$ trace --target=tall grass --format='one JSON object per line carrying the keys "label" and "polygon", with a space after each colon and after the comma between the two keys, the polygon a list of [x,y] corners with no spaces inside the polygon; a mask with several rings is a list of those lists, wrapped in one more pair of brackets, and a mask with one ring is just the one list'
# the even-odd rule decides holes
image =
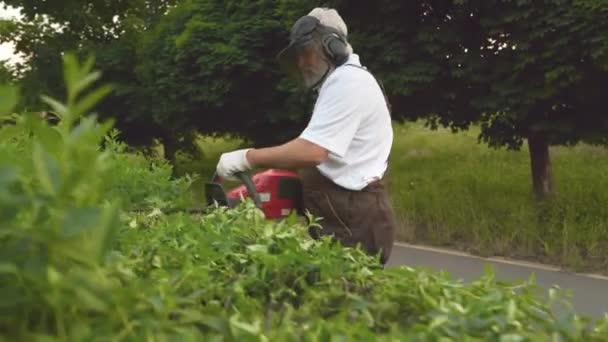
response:
{"label": "tall grass", "polygon": [[453,134],[445,130],[431,131],[419,125],[395,126],[396,139],[391,164],[389,181],[395,207],[404,225],[400,233],[401,240],[448,246],[484,255],[499,255],[531,258],[581,269],[608,270],[608,256],[605,252],[608,242],[608,176],[605,172],[608,168],[608,153],[605,149],[581,145],[573,148],[558,147],[551,150],[557,192],[554,199],[541,205],[536,203],[532,195],[528,152],[525,147],[520,151],[495,150],[477,143],[477,130],[472,130],[466,133]]}
{"label": "tall grass", "polygon": [[[568,148],[558,147],[551,150],[557,192],[554,199],[540,206],[532,197],[528,150],[524,147],[521,151],[494,150],[477,142],[478,130],[455,134],[445,130],[431,131],[418,124],[395,125],[395,142],[391,159],[388,182],[396,211],[402,224],[398,239],[407,242],[420,243],[451,247],[482,255],[498,255],[531,259],[571,267],[578,270],[608,271],[608,194],[608,150],[584,145]],[[210,177],[221,152],[240,147],[242,143],[223,139],[207,139],[199,141],[204,157],[183,160],[180,169],[200,173],[204,179]]]}

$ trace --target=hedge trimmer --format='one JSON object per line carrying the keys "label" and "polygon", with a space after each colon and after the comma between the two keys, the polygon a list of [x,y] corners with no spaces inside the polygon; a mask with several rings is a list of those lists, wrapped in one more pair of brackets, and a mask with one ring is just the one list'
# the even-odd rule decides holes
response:
{"label": "hedge trimmer", "polygon": [[[225,190],[223,184],[223,180],[215,173],[205,185],[206,208],[168,208],[161,211],[168,213],[186,212],[193,214],[203,214],[218,206],[232,208],[238,205],[244,199],[250,198],[259,209],[263,211],[267,219],[280,219],[288,216],[295,212],[301,215],[301,184],[297,173],[285,170],[275,169],[270,169],[256,173],[252,176],[247,173],[237,173],[237,177],[242,184],[236,188]],[[147,211],[141,209],[137,212]]]}

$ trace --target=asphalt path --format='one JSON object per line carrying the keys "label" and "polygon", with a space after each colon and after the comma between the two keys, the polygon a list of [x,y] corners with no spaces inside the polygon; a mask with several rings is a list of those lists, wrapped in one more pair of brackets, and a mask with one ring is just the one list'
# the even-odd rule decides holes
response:
{"label": "asphalt path", "polygon": [[608,277],[593,275],[569,273],[553,267],[537,264],[497,258],[484,258],[473,256],[463,253],[435,248],[402,244],[395,244],[389,263],[389,267],[404,265],[415,267],[425,267],[437,270],[444,270],[448,272],[456,279],[468,282],[478,279],[484,275],[486,264],[492,265],[496,278],[503,281],[515,282],[528,280],[533,273],[535,275],[537,285],[544,290],[540,295],[546,295],[551,287],[557,285],[562,289],[572,291],[572,296],[569,300],[579,314],[593,318],[601,318],[608,314]]}

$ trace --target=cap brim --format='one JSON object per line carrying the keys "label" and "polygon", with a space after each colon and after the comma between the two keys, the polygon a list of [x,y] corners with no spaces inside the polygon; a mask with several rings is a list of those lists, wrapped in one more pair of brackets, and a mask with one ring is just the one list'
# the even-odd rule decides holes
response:
{"label": "cap brim", "polygon": [[299,84],[302,84],[303,82],[301,74],[298,68],[298,48],[296,44],[290,43],[287,47],[280,51],[277,56],[277,60],[279,64],[281,71],[287,75],[287,76],[295,81]]}

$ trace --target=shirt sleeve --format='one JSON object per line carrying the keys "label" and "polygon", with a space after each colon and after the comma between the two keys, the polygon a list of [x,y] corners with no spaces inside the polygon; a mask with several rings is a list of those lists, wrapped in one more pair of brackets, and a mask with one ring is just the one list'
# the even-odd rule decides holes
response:
{"label": "shirt sleeve", "polygon": [[333,154],[341,158],[343,158],[350,144],[353,139],[361,121],[361,112],[360,107],[362,99],[362,95],[357,92],[357,82],[350,82],[339,77],[334,77],[327,80],[328,83],[324,86],[320,94],[310,121],[308,125],[299,137],[316,144],[326,149]]}

